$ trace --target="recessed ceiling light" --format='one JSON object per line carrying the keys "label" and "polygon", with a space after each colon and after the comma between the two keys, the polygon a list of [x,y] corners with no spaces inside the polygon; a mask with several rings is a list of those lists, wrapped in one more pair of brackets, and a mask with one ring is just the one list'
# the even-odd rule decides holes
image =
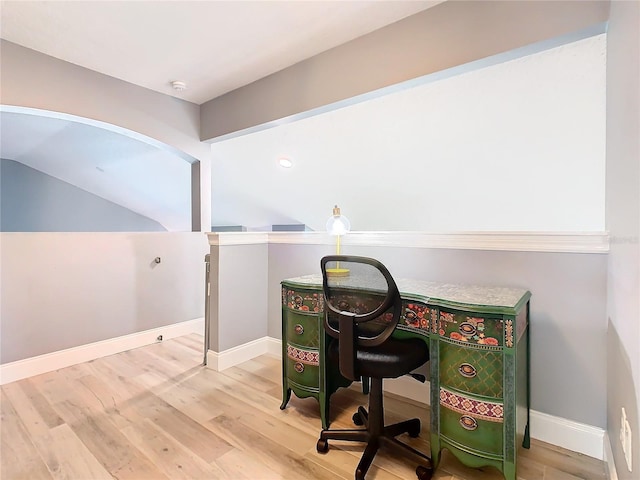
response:
{"label": "recessed ceiling light", "polygon": [[279,165],[284,168],[290,168],[294,165],[293,164],[292,160],[286,157],[280,157],[278,160]]}

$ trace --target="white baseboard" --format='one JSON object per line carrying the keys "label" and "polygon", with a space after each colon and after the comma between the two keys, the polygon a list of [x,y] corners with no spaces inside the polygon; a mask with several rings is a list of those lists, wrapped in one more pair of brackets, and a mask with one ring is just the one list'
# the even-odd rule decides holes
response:
{"label": "white baseboard", "polygon": [[607,476],[608,480],[618,480],[617,470],[615,464],[614,457],[610,440],[608,433],[605,430],[604,439],[604,460],[607,471]]}
{"label": "white baseboard", "polygon": [[221,371],[264,354],[268,354],[280,357],[282,353],[280,340],[269,337],[264,337],[233,348],[221,352],[217,352],[210,350],[207,353],[207,367],[217,371]]}
{"label": "white baseboard", "polygon": [[552,444],[602,460],[604,457],[604,429],[597,427],[554,416],[533,410],[530,411],[530,431],[533,438]]}
{"label": "white baseboard", "polygon": [[204,317],[183,322],[169,325],[88,344],[0,365],[0,385],[70,366],[157,342],[158,335],[162,335],[164,340],[192,333],[204,334]]}
{"label": "white baseboard", "polygon": [[281,340],[271,337],[265,337],[267,340],[267,353],[273,356],[282,357],[282,344]]}

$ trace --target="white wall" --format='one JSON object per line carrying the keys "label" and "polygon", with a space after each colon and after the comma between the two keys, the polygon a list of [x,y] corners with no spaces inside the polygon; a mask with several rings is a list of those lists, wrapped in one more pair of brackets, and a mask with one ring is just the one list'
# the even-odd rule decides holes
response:
{"label": "white wall", "polygon": [[[282,223],[302,223],[321,231],[334,203],[351,219],[353,230],[397,230],[444,231],[493,230],[574,231],[602,231],[604,227],[605,113],[605,35],[599,35],[535,54],[430,83],[289,124],[213,144],[212,181],[213,186],[212,215],[214,225],[243,225],[254,229]],[[288,171],[277,166],[278,156],[289,155],[296,165]]]}

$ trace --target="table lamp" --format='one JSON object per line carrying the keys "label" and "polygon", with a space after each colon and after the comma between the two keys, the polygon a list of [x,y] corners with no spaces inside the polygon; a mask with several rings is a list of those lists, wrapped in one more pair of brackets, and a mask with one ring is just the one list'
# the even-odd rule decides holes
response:
{"label": "table lamp", "polygon": [[[340,237],[349,232],[351,227],[348,218],[340,213],[340,209],[336,204],[333,209],[333,215],[327,220],[326,229],[329,234],[337,237],[336,246],[336,254],[340,255]],[[345,276],[349,275],[349,269],[341,268],[338,261],[336,268],[328,269],[326,270],[328,275],[337,276]]]}

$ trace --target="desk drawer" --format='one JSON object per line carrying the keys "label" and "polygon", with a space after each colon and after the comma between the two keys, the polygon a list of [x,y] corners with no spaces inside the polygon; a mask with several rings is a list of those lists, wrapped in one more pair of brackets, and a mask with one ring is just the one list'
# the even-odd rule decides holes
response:
{"label": "desk drawer", "polygon": [[301,349],[288,344],[287,347],[287,377],[293,382],[305,386],[319,388],[319,354],[318,350],[313,350]]}
{"label": "desk drawer", "polygon": [[317,313],[323,310],[323,297],[321,292],[315,291],[309,291],[301,289],[296,290],[282,286],[282,297],[283,305],[293,310],[297,310]]}
{"label": "desk drawer", "polygon": [[440,389],[440,430],[442,435],[454,441],[478,451],[498,455],[503,455],[503,404],[477,401],[468,397],[453,394],[444,389]]}
{"label": "desk drawer", "polygon": [[461,346],[442,341],[439,348],[440,362],[440,385],[451,387],[461,391],[467,392],[487,397],[499,399],[503,398],[503,355],[501,351],[487,350]]}
{"label": "desk drawer", "polygon": [[495,348],[503,345],[503,319],[481,315],[475,315],[464,312],[460,312],[452,310],[441,309],[439,313],[438,324],[438,331],[439,335],[453,341],[459,342],[465,345],[480,345],[486,348]]}
{"label": "desk drawer", "polygon": [[289,311],[286,314],[287,341],[300,346],[306,346],[319,348],[319,326],[320,320],[317,314],[313,315]]}

